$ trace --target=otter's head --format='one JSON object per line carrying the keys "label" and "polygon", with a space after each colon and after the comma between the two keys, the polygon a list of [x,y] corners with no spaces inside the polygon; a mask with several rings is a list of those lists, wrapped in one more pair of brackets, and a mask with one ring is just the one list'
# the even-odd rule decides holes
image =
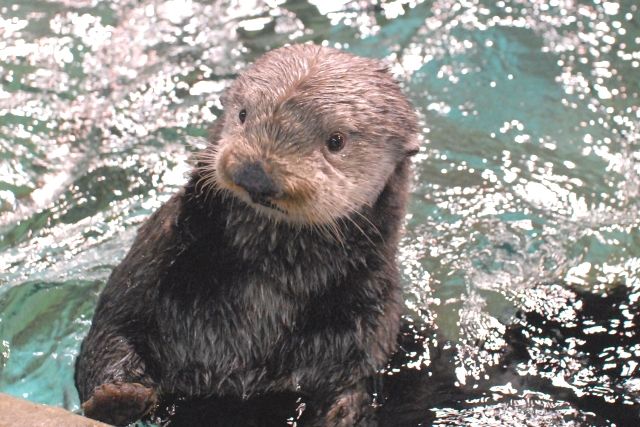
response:
{"label": "otter's head", "polygon": [[412,107],[383,65],[375,60],[359,57],[333,49],[310,45],[295,45],[268,52],[238,77],[223,98],[224,113],[218,136],[211,146],[203,164],[217,189],[231,194],[251,206],[259,213],[277,220],[301,224],[329,224],[365,206],[374,204],[397,165],[417,150],[417,119]]}

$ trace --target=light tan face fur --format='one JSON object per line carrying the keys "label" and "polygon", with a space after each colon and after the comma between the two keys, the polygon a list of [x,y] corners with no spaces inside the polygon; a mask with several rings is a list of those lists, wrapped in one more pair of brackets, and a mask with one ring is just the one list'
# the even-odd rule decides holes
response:
{"label": "light tan face fur", "polygon": [[[203,162],[217,190],[226,191],[273,219],[301,224],[329,224],[375,202],[398,163],[417,148],[415,137],[417,125],[414,111],[384,67],[377,61],[354,56],[337,50],[311,45],[294,45],[269,52],[238,77],[225,96],[223,123],[218,140],[212,143]],[[242,165],[259,162],[267,174],[282,191],[270,199],[271,207],[253,203],[246,190],[234,183],[233,177]],[[327,141],[336,131],[344,135],[345,145],[340,151],[332,152],[327,146]],[[239,115],[241,110],[246,110],[246,119],[242,124]]]}

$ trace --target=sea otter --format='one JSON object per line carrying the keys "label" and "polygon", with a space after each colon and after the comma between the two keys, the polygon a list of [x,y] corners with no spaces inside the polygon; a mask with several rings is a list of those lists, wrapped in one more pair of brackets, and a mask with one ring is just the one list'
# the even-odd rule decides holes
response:
{"label": "sea otter", "polygon": [[210,142],[198,158],[187,184],[144,223],[124,260],[115,268],[99,298],[90,330],[81,347],[76,366],[75,380],[85,415],[114,424],[125,424],[149,415],[158,401],[167,398],[187,400],[218,396],[244,399],[269,393],[294,392],[306,397],[313,415],[306,423],[313,426],[348,426],[361,424],[369,398],[363,382],[381,368],[394,350],[403,304],[396,254],[407,198],[410,175],[410,156],[418,150],[416,113],[384,65],[377,61],[330,48],[307,44],[279,48],[264,55],[238,77],[223,97],[224,112],[214,125]]}

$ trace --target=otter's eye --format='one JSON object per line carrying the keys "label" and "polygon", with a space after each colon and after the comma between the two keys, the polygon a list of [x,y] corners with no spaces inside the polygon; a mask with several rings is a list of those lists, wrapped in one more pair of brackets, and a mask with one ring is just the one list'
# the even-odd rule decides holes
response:
{"label": "otter's eye", "polygon": [[243,123],[245,122],[247,113],[245,109],[242,109],[239,113],[239,119],[241,123]]}
{"label": "otter's eye", "polygon": [[339,132],[334,132],[329,138],[326,142],[328,149],[332,152],[337,152],[343,149],[345,144],[346,139],[344,135]]}

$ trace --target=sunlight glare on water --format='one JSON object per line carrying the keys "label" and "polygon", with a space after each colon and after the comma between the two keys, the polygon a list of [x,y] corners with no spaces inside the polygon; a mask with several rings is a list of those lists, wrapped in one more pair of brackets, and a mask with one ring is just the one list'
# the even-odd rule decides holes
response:
{"label": "sunlight glare on water", "polygon": [[415,181],[400,257],[411,329],[405,334],[408,342],[384,373],[390,408],[395,396],[412,399],[415,409],[389,415],[391,424],[479,425],[506,422],[534,425],[625,425],[640,420],[640,215],[640,6],[633,0],[609,1],[442,0],[354,1],[278,1],[112,0],[108,1],[74,0],[20,2],[0,1],[0,391],[75,410],[80,406],[72,381],[74,356],[89,326],[96,299],[112,268],[121,260],[142,221],[184,183],[191,153],[205,146],[207,129],[221,112],[220,96],[239,71],[267,50],[289,43],[310,41],[385,60],[422,116],[422,150],[415,158]]}

